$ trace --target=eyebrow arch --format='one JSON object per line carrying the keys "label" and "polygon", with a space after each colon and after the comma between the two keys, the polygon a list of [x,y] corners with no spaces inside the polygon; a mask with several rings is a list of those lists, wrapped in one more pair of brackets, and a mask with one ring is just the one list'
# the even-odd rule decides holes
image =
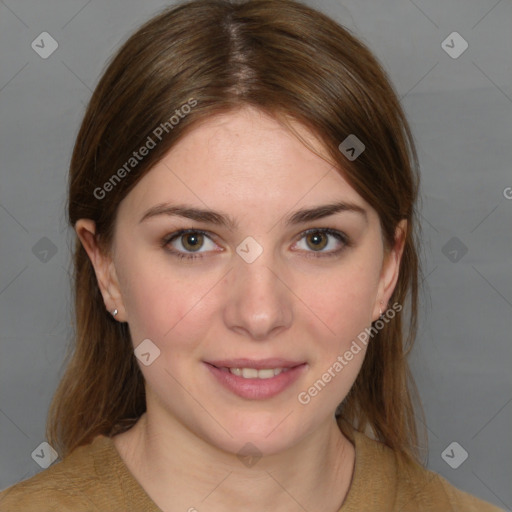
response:
{"label": "eyebrow arch", "polygon": [[348,212],[357,213],[363,216],[365,221],[368,222],[367,211],[362,207],[353,203],[340,202],[336,202],[307,209],[298,210],[285,218],[285,225],[293,225],[307,222],[317,220],[342,212]]}
{"label": "eyebrow arch", "polygon": [[[145,212],[139,222],[140,224],[147,219],[160,215],[178,216],[201,222],[209,223],[227,228],[234,231],[239,225],[231,216],[211,210],[203,209],[185,205],[173,205],[166,203],[162,203],[152,207]],[[311,208],[299,210],[285,217],[284,221],[286,226],[290,226],[317,220],[342,212],[350,212],[359,214],[363,216],[366,223],[368,219],[366,210],[360,206],[352,203],[340,202],[336,202]]]}

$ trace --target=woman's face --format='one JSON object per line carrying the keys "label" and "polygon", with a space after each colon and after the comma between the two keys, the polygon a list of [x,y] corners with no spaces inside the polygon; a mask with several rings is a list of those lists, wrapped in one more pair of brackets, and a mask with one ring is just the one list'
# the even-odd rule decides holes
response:
{"label": "woman's face", "polygon": [[[106,303],[120,310],[116,320],[128,322],[134,348],[143,342],[139,364],[146,382],[148,413],[166,426],[177,423],[209,443],[236,454],[248,441],[267,454],[290,448],[312,433],[332,425],[334,412],[357,378],[366,350],[358,337],[379,315],[380,300],[384,309],[395,285],[401,251],[398,247],[385,260],[378,215],[331,165],[309,150],[279,123],[256,110],[248,108],[214,117],[191,131],[140,181],[119,206],[108,285],[102,288]],[[296,129],[321,152],[321,146],[305,128],[295,124]],[[343,357],[352,345],[352,358]],[[354,356],[354,339],[360,348]]]}

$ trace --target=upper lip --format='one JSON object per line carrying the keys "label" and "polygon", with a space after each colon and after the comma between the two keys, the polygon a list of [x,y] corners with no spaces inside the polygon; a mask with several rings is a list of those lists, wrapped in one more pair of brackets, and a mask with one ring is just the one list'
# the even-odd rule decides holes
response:
{"label": "upper lip", "polygon": [[306,363],[303,361],[294,361],[286,359],[276,358],[270,358],[258,360],[253,360],[245,358],[239,358],[235,359],[210,361],[206,361],[207,363],[219,368],[251,368],[258,369],[281,368],[292,368]]}

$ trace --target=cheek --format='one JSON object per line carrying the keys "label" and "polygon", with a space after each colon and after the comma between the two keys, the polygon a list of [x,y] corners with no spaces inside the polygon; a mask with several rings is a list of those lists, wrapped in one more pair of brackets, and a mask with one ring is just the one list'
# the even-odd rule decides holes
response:
{"label": "cheek", "polygon": [[120,260],[118,273],[123,300],[134,345],[146,338],[153,339],[158,346],[168,344],[171,339],[179,345],[180,341],[185,344],[199,332],[209,322],[203,321],[209,313],[208,293],[218,280],[214,276],[206,274],[184,279],[176,269],[159,260],[151,262],[149,258],[132,254]]}
{"label": "cheek", "polygon": [[370,324],[375,299],[378,288],[378,270],[376,265],[359,258],[359,261],[349,262],[345,265],[340,265],[339,270],[328,273],[322,279],[310,279],[303,293],[307,299],[306,303],[314,314],[310,315],[311,321],[317,324],[326,333],[328,338],[337,340],[339,344],[344,345],[348,343]]}

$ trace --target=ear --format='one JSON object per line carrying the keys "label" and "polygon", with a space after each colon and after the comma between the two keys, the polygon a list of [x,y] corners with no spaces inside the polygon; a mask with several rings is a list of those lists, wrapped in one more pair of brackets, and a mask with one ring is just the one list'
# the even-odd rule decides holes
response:
{"label": "ear", "polygon": [[111,256],[103,251],[99,245],[96,235],[96,227],[94,221],[87,219],[79,219],[75,225],[75,230],[93,266],[106,309],[111,314],[116,308],[118,311],[115,320],[123,322],[127,321],[126,314],[115,269],[114,263]]}
{"label": "ear", "polygon": [[387,309],[390,298],[394,290],[398,279],[400,264],[404,248],[407,225],[407,219],[402,219],[398,224],[395,231],[395,242],[393,247],[385,255],[380,276],[378,292],[374,306],[372,321],[378,320],[380,314],[380,308],[383,312]]}

